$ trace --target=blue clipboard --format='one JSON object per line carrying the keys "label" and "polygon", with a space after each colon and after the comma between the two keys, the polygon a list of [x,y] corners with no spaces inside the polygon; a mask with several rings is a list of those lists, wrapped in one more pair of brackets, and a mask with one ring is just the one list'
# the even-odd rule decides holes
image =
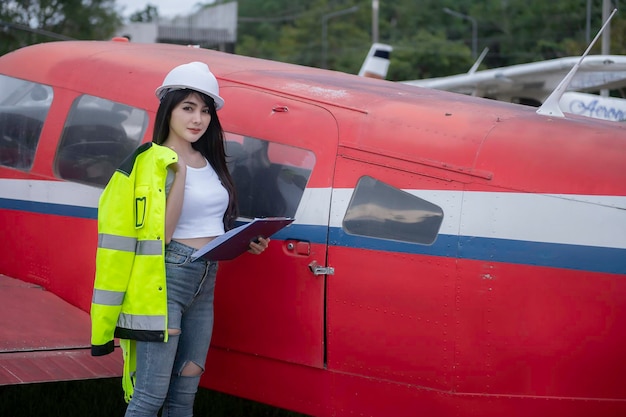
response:
{"label": "blue clipboard", "polygon": [[230,230],[224,234],[217,237],[191,255],[193,260],[197,259],[201,257],[210,261],[229,260],[235,258],[248,250],[251,241],[261,237],[266,238],[271,236],[294,221],[294,218],[280,217],[270,217],[266,218],[256,218],[250,222],[236,228]]}

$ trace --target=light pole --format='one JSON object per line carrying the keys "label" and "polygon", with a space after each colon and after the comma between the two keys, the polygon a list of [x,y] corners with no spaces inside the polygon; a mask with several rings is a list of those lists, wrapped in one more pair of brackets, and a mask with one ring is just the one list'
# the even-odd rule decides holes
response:
{"label": "light pole", "polygon": [[330,18],[346,14],[356,12],[360,6],[353,6],[353,7],[346,9],[326,14],[322,16],[322,42],[323,52],[322,57],[323,61],[322,64],[322,68],[327,69],[327,52],[328,48],[327,31],[327,22]]}
{"label": "light pole", "polygon": [[[610,52],[611,25],[611,21],[607,22],[611,13],[611,0],[603,0],[602,5],[602,21],[604,25],[606,22],[607,23],[606,28],[602,34],[601,53],[604,55],[608,55]],[[609,96],[609,89],[602,89],[600,92],[600,96],[605,97]]]}
{"label": "light pole", "polygon": [[378,29],[379,6],[379,0],[372,0],[372,41],[373,43],[377,43],[379,38]]}
{"label": "light pole", "polygon": [[443,8],[443,11],[448,14],[464,19],[469,20],[472,25],[472,56],[475,61],[477,57],[477,20],[472,17],[452,10],[446,7],[447,8]]}
{"label": "light pole", "polygon": [[587,0],[586,15],[586,36],[585,38],[587,46],[590,42],[590,37],[591,17],[591,0]]}

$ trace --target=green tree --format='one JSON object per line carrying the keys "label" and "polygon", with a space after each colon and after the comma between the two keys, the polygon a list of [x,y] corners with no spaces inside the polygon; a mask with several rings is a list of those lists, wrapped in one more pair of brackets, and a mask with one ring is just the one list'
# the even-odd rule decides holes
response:
{"label": "green tree", "polygon": [[[369,10],[363,6],[364,1],[343,1],[321,0],[314,2],[306,1],[260,0],[248,0],[239,2],[239,27],[237,53],[242,54],[311,66],[322,67],[325,61],[328,68],[344,71],[356,72],[369,47]],[[356,11],[351,11],[353,6],[360,6]],[[327,36],[323,36],[324,22]]]}
{"label": "green tree", "polygon": [[[490,48],[491,53],[486,61],[490,67],[509,65],[580,54],[586,49],[585,31],[586,27],[586,0],[565,1],[563,0],[546,2],[539,0],[487,0],[476,4],[469,10],[478,17],[482,43]],[[595,0],[591,13],[594,35],[601,25],[601,2]]]}
{"label": "green tree", "polygon": [[[580,55],[586,48],[586,0],[464,0],[379,0],[379,41],[393,45],[389,78],[396,80],[441,76],[467,71],[473,63],[472,50],[472,27],[469,20],[447,14],[442,10],[446,7],[476,20],[478,52],[489,46],[489,52],[481,68],[492,68],[565,56]],[[327,14],[356,5],[360,7],[357,12],[328,20],[328,68],[355,73],[360,66],[371,43],[371,0],[239,0],[239,27],[237,53],[305,65],[321,67],[323,62],[321,33],[322,17]],[[612,53],[622,53],[625,24],[618,13],[612,21]],[[596,0],[591,3],[591,37],[595,35],[601,25],[601,2]],[[599,43],[592,53],[600,53]]]}
{"label": "green tree", "polygon": [[129,20],[132,22],[152,22],[158,20],[159,15],[157,7],[151,4],[147,4],[144,10],[139,10],[131,14]]}
{"label": "green tree", "polygon": [[21,47],[32,44],[62,39],[79,39],[90,40],[110,38],[123,21],[115,9],[115,0],[9,0],[0,3],[0,20],[4,29],[0,34],[0,55]]}

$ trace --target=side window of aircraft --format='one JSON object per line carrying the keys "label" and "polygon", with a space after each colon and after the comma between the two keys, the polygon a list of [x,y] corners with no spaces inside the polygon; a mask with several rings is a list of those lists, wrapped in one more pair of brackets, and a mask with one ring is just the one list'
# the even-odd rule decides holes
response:
{"label": "side window of aircraft", "polygon": [[237,190],[239,205],[239,215],[246,218],[282,216],[289,217],[294,217],[315,162],[315,158],[312,151],[250,137],[226,133],[226,146],[227,162]]}
{"label": "side window of aircraft", "polygon": [[0,165],[26,170],[31,169],[43,125],[52,101],[53,91],[51,87],[2,75],[0,75]]}
{"label": "side window of aircraft", "polygon": [[139,144],[143,136],[148,123],[148,114],[143,110],[89,95],[82,95],[75,100],[69,113],[64,127],[54,164],[55,171],[60,178],[97,186],[105,186],[115,170],[128,155],[132,153]]}
{"label": "side window of aircraft", "polygon": [[343,228],[348,234],[400,241],[429,245],[435,241],[443,219],[443,210],[438,206],[423,199],[379,181],[369,176],[364,176],[359,181],[355,189],[343,221]]}

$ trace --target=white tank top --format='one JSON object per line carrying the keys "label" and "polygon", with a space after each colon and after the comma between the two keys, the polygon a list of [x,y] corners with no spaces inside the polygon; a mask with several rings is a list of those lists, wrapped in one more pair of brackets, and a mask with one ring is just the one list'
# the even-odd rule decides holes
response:
{"label": "white tank top", "polygon": [[[190,238],[218,236],[224,233],[223,217],[228,205],[229,199],[228,193],[222,184],[218,176],[206,159],[206,166],[202,168],[187,167],[184,196],[180,217],[172,238],[185,239]],[[169,168],[166,183],[166,191],[168,194],[174,179],[174,174]]]}

